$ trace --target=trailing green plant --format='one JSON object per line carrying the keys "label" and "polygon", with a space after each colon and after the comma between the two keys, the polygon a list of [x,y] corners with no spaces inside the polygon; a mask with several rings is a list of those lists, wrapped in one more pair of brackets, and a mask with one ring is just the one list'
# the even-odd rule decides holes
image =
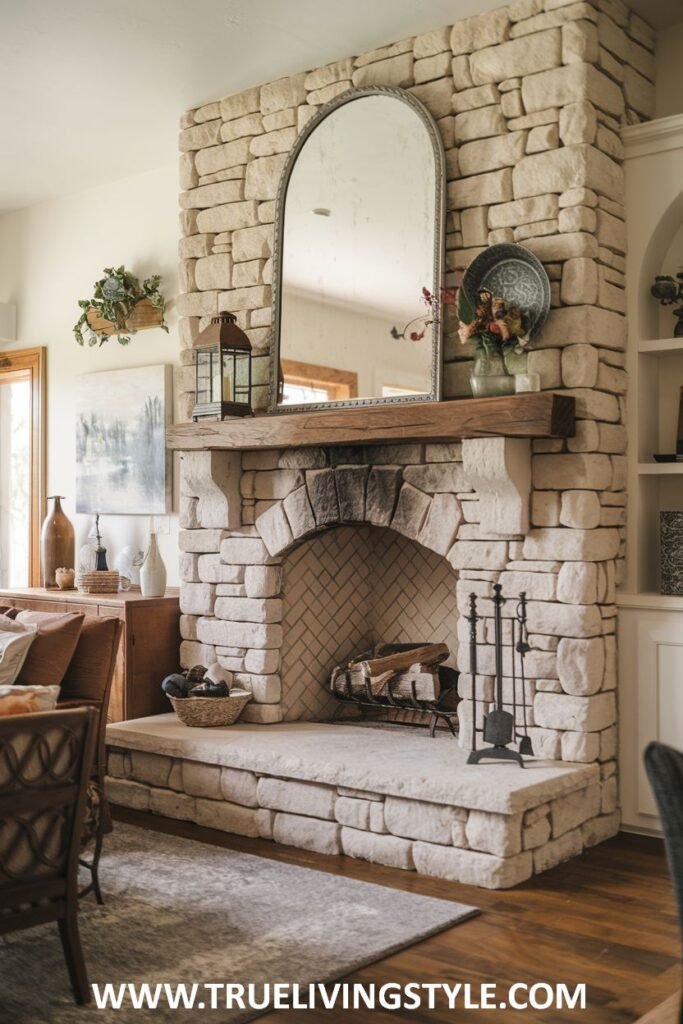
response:
{"label": "trailing green plant", "polygon": [[159,290],[161,275],[154,275],[146,278],[142,283],[122,265],[117,268],[104,268],[102,277],[95,283],[92,298],[77,301],[82,313],[73,329],[77,343],[82,346],[87,342],[88,346],[102,345],[113,335],[93,330],[88,321],[88,313],[92,311],[99,317],[114,324],[118,342],[122,345],[128,345],[135,330],[130,328],[127,323],[137,303],[146,298],[161,312],[161,328],[168,333],[168,327],[164,319],[165,301]]}

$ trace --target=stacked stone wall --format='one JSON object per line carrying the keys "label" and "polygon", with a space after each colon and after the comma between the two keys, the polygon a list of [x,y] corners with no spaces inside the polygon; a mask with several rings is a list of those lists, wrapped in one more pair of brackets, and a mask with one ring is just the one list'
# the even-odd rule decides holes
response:
{"label": "stacked stone wall", "polygon": [[[444,140],[447,169],[446,271],[465,266],[488,244],[518,241],[540,256],[551,280],[552,314],[529,356],[529,368],[540,373],[543,387],[576,397],[578,421],[575,437],[532,441],[530,528],[502,536],[483,524],[480,496],[467,480],[459,451],[419,445],[383,449],[324,449],[254,453],[208,453],[201,467],[186,456],[182,497],[183,661],[225,659],[255,694],[246,716],[252,721],[279,722],[281,611],[279,565],[284,551],[310,532],[341,523],[374,521],[372,480],[387,486],[384,524],[443,554],[457,570],[461,636],[469,592],[481,594],[485,614],[492,582],[528,593],[532,643],[529,688],[535,749],[547,757],[601,764],[601,812],[608,817],[616,808],[616,587],[624,572],[626,499],[625,212],[620,127],[653,115],[654,34],[621,0],[517,0],[508,7],[326,66],[239,93],[184,114],[181,133],[181,335],[180,405],[187,419],[192,401],[192,343],[211,315],[225,308],[236,313],[254,348],[255,406],[262,411],[268,403],[271,327],[274,202],[281,172],[298,134],[322,104],[356,85],[384,85],[410,90],[431,110]],[[458,343],[455,324],[444,323],[445,397],[465,396],[472,352]],[[492,693],[491,621],[481,622],[481,700]],[[471,726],[472,704],[466,699],[462,707],[463,737]],[[463,661],[462,694],[469,698],[468,667]]]}

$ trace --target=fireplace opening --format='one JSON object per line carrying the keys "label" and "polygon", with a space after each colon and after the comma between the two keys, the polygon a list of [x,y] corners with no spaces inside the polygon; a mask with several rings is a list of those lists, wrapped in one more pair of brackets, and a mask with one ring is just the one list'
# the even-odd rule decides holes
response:
{"label": "fireplace opening", "polygon": [[[334,668],[381,644],[427,643],[448,645],[449,653],[442,665],[452,670],[457,662],[456,572],[445,559],[392,529],[362,525],[336,527],[314,535],[290,550],[283,560],[283,639],[281,668],[283,716],[285,721],[319,721],[359,715],[358,706],[345,705],[330,692],[330,679]],[[381,713],[374,717],[426,725],[430,716],[421,712]]]}

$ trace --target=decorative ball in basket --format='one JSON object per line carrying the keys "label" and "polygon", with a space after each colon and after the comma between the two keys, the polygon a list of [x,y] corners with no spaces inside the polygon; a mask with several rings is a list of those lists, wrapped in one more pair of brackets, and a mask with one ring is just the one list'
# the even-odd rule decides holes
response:
{"label": "decorative ball in basket", "polygon": [[203,728],[229,726],[235,723],[246,705],[252,697],[251,691],[231,687],[232,674],[216,664],[207,669],[202,666],[195,666],[186,672],[173,674],[165,678],[162,683],[162,689],[170,701],[180,721],[187,726]]}

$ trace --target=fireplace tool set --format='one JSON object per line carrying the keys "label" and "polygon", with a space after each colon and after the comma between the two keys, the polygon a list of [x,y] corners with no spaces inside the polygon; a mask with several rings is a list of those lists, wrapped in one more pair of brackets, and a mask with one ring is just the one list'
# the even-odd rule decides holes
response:
{"label": "fireplace tool set", "polygon": [[[429,715],[429,732],[434,737],[438,724],[444,724],[455,737],[458,718],[458,672],[444,664],[450,653],[446,644],[412,643],[381,644],[333,670],[330,681],[330,690],[341,702],[337,711],[346,703],[353,703],[364,711],[391,712],[392,720],[401,712],[421,712]],[[503,617],[504,598],[501,585],[495,583],[493,591],[495,663],[494,700],[492,704],[477,697],[478,665],[477,625],[482,619],[477,610],[477,596],[471,593],[469,602],[470,671],[473,722],[472,741],[467,764],[476,764],[483,760],[510,760],[524,767],[524,756],[533,756],[531,739],[528,733],[525,658],[530,649],[527,628],[527,597],[520,592],[514,615]],[[510,623],[509,666],[504,664],[503,622]],[[477,727],[480,703],[485,705],[483,727]],[[504,694],[504,669],[508,670],[510,693]],[[410,720],[413,725],[425,724]]]}
{"label": "fireplace tool set", "polygon": [[[470,668],[473,724],[471,749],[467,764],[478,764],[482,759],[511,760],[524,767],[524,755],[533,755],[531,739],[528,734],[526,692],[525,658],[530,649],[527,630],[527,602],[525,592],[520,593],[514,617],[505,618],[511,625],[510,667],[511,675],[511,700],[504,701],[503,674],[504,665],[503,620],[502,610],[505,603],[500,583],[493,586],[495,660],[494,701],[484,713],[483,729],[476,726],[478,706],[482,701],[477,698],[478,654],[477,625],[481,618],[477,612],[477,598],[474,593],[470,595],[468,620],[470,628]],[[521,711],[521,733],[518,729],[518,710]],[[489,746],[478,746],[478,736]],[[513,743],[518,743],[518,750],[511,747]],[[518,700],[518,687],[521,691],[521,700]]]}

